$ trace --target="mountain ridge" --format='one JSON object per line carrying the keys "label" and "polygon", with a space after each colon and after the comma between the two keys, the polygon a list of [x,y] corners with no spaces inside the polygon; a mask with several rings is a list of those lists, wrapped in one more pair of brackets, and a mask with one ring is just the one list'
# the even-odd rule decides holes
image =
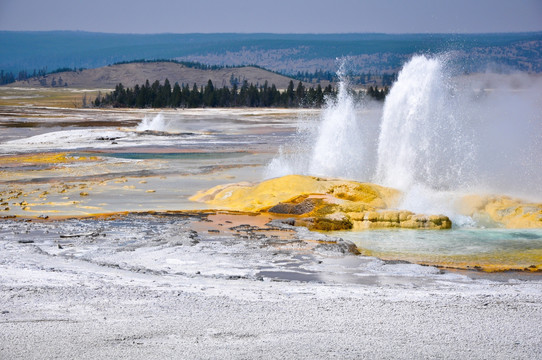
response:
{"label": "mountain ridge", "polygon": [[20,87],[57,87],[111,89],[121,82],[126,88],[144,84],[147,80],[151,83],[158,81],[163,84],[167,78],[172,85],[177,82],[181,85],[189,85],[191,89],[195,82],[198,87],[205,86],[210,79],[215,87],[232,86],[234,82],[240,86],[243,81],[257,85],[263,85],[267,80],[269,87],[273,84],[280,89],[285,89],[293,79],[267,70],[252,66],[211,69],[199,69],[168,61],[158,62],[135,62],[111,65],[92,69],[73,71],[58,72],[39,77],[35,77],[13,83],[7,86]]}
{"label": "mountain ridge", "polygon": [[497,65],[506,69],[534,72],[542,72],[542,32],[487,34],[383,34],[379,33],[359,34],[247,34],[237,33],[215,34],[119,34],[64,31],[52,32],[14,32],[0,31],[0,70],[15,72],[46,68],[50,70],[64,67],[75,68],[95,68],[119,62],[141,59],[151,60],[162,59],[174,59],[186,61],[195,61],[212,65],[244,65],[253,64],[275,71],[287,74],[294,74],[300,71],[336,71],[336,58],[350,57],[354,72],[395,72],[414,54],[439,54],[445,52],[454,53],[461,68],[468,72],[484,71],[484,67]]}

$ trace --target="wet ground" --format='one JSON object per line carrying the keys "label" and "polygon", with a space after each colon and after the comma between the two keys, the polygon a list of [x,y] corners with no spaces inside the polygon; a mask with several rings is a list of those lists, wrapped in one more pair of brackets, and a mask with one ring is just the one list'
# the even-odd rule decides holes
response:
{"label": "wet ground", "polygon": [[[329,356],[344,359],[375,358],[498,358],[537,359],[541,338],[536,330],[542,318],[540,281],[511,278],[495,280],[479,279],[403,262],[390,262],[349,254],[341,241],[282,226],[276,222],[254,225],[246,223],[246,214],[198,214],[137,214],[95,219],[71,219],[60,221],[4,220],[0,227],[0,358],[5,359],[48,358],[79,359],[112,358],[150,359],[171,358],[202,359],[228,357],[232,358],[311,359]],[[260,224],[268,219],[258,218],[255,223]]]}
{"label": "wet ground", "polygon": [[179,276],[281,281],[303,281],[327,283],[377,285],[381,280],[387,283],[413,283],[417,277],[425,277],[419,282],[426,282],[430,279],[460,279],[464,277],[444,273],[436,268],[419,266],[402,262],[386,262],[374,258],[357,256],[354,245],[340,238],[311,232],[287,225],[288,221],[235,213],[199,213],[166,213],[118,215],[86,219],[69,219],[57,221],[45,221],[5,220],[0,225],[0,240],[4,249],[27,248],[42,255],[72,261],[84,261],[100,267],[122,269],[127,271]]}
{"label": "wet ground", "polygon": [[216,110],[171,110],[167,111],[107,110],[4,107],[0,123],[3,133],[0,152],[0,181],[1,215],[45,216],[82,215],[123,211],[180,210],[199,208],[203,205],[187,201],[188,197],[200,190],[227,182],[250,181],[261,180],[264,166],[276,152],[281,144],[291,141],[299,114],[284,110],[266,110],[254,112],[243,110],[220,111]]}
{"label": "wet ground", "polygon": [[[296,142],[296,123],[311,116],[314,111],[264,110],[105,110],[54,108],[32,105],[33,97],[0,93],[0,359],[56,358],[69,359],[124,358],[137,359],[170,358],[202,359],[217,358],[351,358],[497,358],[532,359],[538,357],[541,344],[537,328],[542,320],[542,284],[538,274],[512,272],[492,274],[476,271],[450,271],[393,258],[358,255],[346,234],[317,233],[293,227],[287,217],[204,209],[206,205],[187,200],[194,192],[229,182],[261,181],[265,166],[282,146]],[[364,247],[377,252],[376,237],[367,232]]]}
{"label": "wet ground", "polygon": [[[3,105],[1,109],[0,122],[2,137],[0,144],[0,217],[7,219],[38,219],[52,221],[59,230],[73,226],[66,219],[132,213],[123,222],[135,221],[134,227],[153,223],[151,212],[207,210],[208,205],[188,200],[196,192],[227,183],[262,181],[267,165],[280,149],[295,149],[298,125],[318,121],[318,110],[254,109],[184,109],[155,110],[113,109],[105,110]],[[369,263],[376,257],[394,262],[403,261],[450,268],[477,269],[481,265],[486,268],[496,262],[495,257],[486,254],[498,242],[488,243],[486,237],[496,232],[478,231],[415,234],[408,231],[328,234],[329,237],[342,237],[357,244],[363,255],[371,256]],[[506,262],[524,261],[521,266],[527,270],[541,261],[542,235],[535,231],[520,239],[506,233],[499,243],[525,244],[526,248],[497,247],[498,256],[515,251]],[[190,222],[191,231],[222,241],[247,239],[227,230],[228,226],[202,220]],[[269,277],[286,277],[316,281],[320,278],[309,271],[276,270],[272,267],[260,269],[263,275]],[[283,241],[311,253],[310,247],[299,243],[307,240],[291,236],[291,232],[280,231],[276,234],[262,233],[271,243]],[[4,224],[20,235],[21,222],[12,221]],[[367,266],[364,257],[358,257],[352,268]],[[256,217],[250,217],[244,224],[265,228],[266,224],[254,224]],[[147,220],[141,223],[133,213],[143,213]],[[323,237],[323,234],[309,233],[310,237]],[[133,234],[141,232],[134,228]]]}

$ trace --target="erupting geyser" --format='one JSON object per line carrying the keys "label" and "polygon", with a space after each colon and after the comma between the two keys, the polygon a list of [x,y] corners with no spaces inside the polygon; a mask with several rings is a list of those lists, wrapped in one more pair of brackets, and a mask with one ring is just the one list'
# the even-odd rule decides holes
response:
{"label": "erupting geyser", "polygon": [[462,110],[449,79],[443,69],[443,63],[438,59],[429,59],[424,56],[419,56],[412,59],[402,70],[395,85],[391,89],[384,106],[378,145],[378,160],[376,174],[376,182],[405,191],[409,190],[417,184],[435,190],[446,190],[459,188],[465,185],[470,175],[467,171],[472,164],[473,154],[472,138],[463,126]]}
{"label": "erupting geyser", "polygon": [[163,114],[160,113],[153,117],[145,116],[141,123],[136,127],[137,131],[154,131],[163,132],[168,131],[169,127],[169,123],[164,118]]}
{"label": "erupting geyser", "polygon": [[455,197],[446,192],[451,190],[462,191],[473,184],[472,173],[474,154],[473,138],[466,124],[466,115],[459,96],[449,76],[444,68],[444,62],[437,58],[428,58],[424,56],[416,56],[402,69],[384,104],[378,144],[377,165],[375,182],[401,190],[405,195],[399,207],[422,213],[445,213],[453,218],[454,222],[469,220],[456,215],[454,208]]}
{"label": "erupting geyser", "polygon": [[457,223],[466,219],[457,215],[456,202],[467,193],[488,194],[503,194],[520,197],[530,201],[540,201],[542,197],[542,105],[537,97],[542,89],[541,78],[524,74],[487,74],[452,76],[453,70],[445,56],[430,57],[421,55],[412,58],[402,69],[385,102],[379,119],[367,119],[363,113],[364,106],[355,103],[349,93],[346,81],[341,76],[338,97],[323,110],[317,125],[304,123],[300,130],[299,141],[293,152],[282,150],[267,168],[267,178],[291,174],[300,174],[344,178],[367,182],[372,182],[401,190],[404,195],[397,207],[420,213],[444,213]]}
{"label": "erupting geyser", "polygon": [[345,75],[345,64],[343,61],[337,74],[340,79],[337,99],[328,98],[316,125],[311,121],[302,122],[298,128],[297,143],[289,149],[280,149],[278,154],[266,168],[265,178],[270,178],[294,174],[335,177],[349,179],[361,179],[370,177],[374,169],[366,165],[372,161],[371,146],[373,141],[370,136],[374,131],[365,119],[360,116],[360,111],[365,110],[353,98],[348,89],[348,82]]}
{"label": "erupting geyser", "polygon": [[[542,166],[539,158],[542,153],[542,130],[540,102],[535,101],[536,83],[530,84],[520,75],[498,76],[494,74],[484,74],[482,82],[474,76],[452,77],[446,58],[417,56],[404,66],[384,105],[378,144],[377,164],[375,182],[402,190],[405,194],[401,207],[417,212],[444,213],[455,218],[456,222],[466,219],[456,215],[455,202],[466,192],[506,194],[539,201],[541,195]],[[514,79],[515,89],[506,84],[507,79]]]}
{"label": "erupting geyser", "polygon": [[354,100],[348,92],[348,84],[344,74],[344,63],[338,73],[340,81],[337,99],[324,109],[321,122],[318,127],[317,134],[311,154],[308,166],[308,173],[314,175],[347,178],[356,178],[360,176],[363,168],[365,151],[362,136],[363,130],[357,115]]}

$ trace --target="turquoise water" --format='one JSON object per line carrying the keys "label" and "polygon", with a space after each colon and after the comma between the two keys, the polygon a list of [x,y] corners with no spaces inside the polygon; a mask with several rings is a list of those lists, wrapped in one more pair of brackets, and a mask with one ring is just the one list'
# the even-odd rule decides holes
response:
{"label": "turquoise water", "polygon": [[172,160],[179,159],[183,160],[190,159],[223,159],[234,158],[248,155],[250,153],[244,152],[195,152],[177,153],[135,152],[128,152],[126,153],[101,153],[98,155],[105,157],[112,157],[117,158],[138,160],[151,159],[163,159]]}
{"label": "turquoise water", "polygon": [[404,260],[413,262],[465,268],[470,267],[481,267],[489,270],[522,269],[532,266],[538,267],[542,265],[542,229],[453,229],[444,231],[394,230],[347,231],[334,234],[354,242],[363,254],[393,260]]}

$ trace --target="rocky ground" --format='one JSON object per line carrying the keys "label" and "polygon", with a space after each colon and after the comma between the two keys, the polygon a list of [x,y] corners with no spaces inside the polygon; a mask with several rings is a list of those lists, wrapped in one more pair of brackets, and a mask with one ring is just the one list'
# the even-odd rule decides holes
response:
{"label": "rocky ground", "polygon": [[537,330],[542,318],[542,282],[535,278],[519,280],[513,275],[475,279],[414,264],[388,263],[374,258],[351,255],[339,240],[272,224],[249,227],[245,218],[222,214],[201,215],[134,215],[106,220],[24,221],[4,220],[0,232],[0,359],[93,359],[97,358],[142,359],[167,358],[200,359],[218,358],[239,359],[255,358],[340,359],[378,358],[386,359],[457,358],[533,359],[539,356],[542,340]]}

